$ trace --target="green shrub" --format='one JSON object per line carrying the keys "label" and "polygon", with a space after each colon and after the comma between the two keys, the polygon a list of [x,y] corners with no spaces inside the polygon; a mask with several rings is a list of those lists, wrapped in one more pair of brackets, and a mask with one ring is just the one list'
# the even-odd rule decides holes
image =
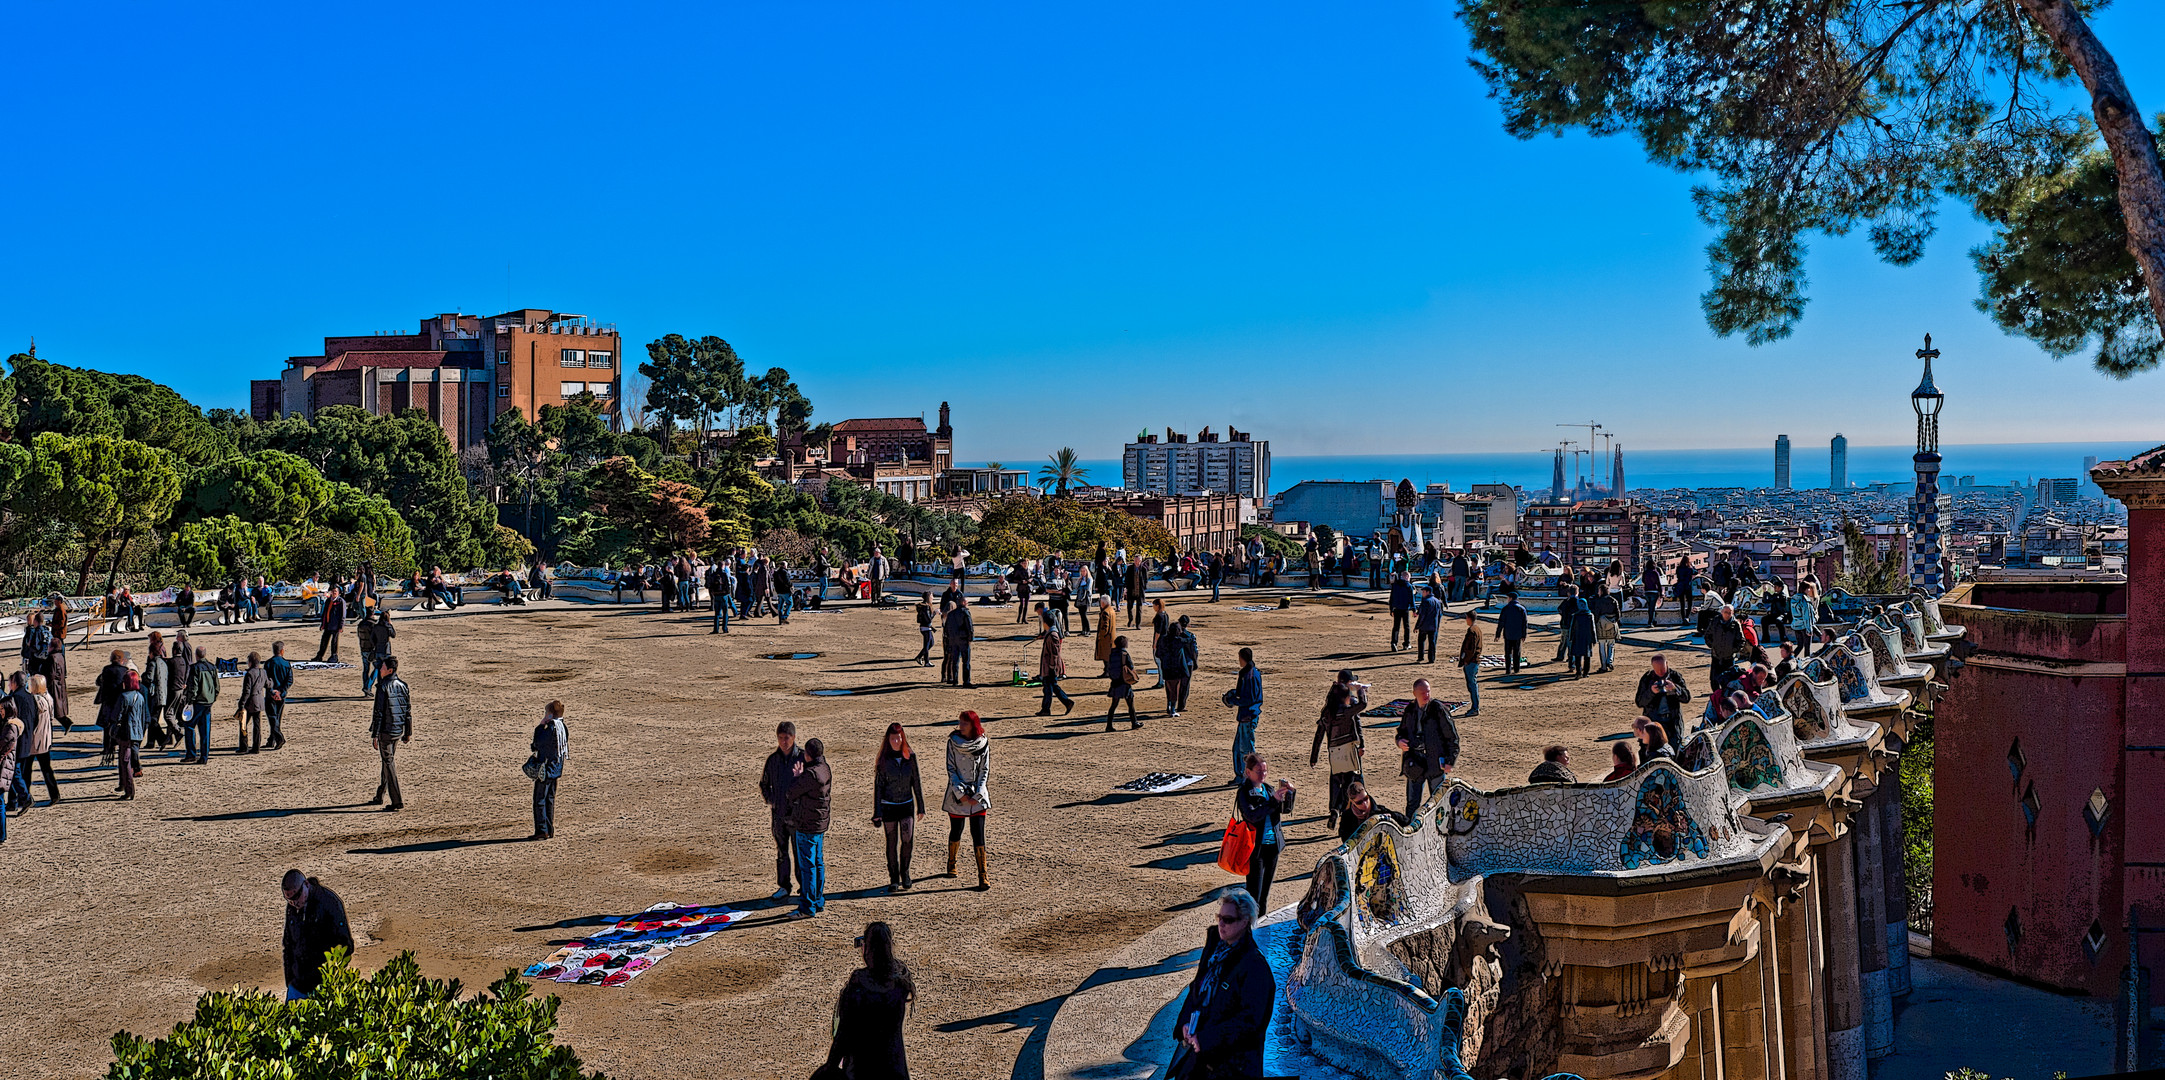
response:
{"label": "green shrub", "polygon": [[107,1080],[176,1080],[218,1076],[230,1080],[420,1080],[445,1076],[512,1080],[601,1080],[600,1073],[587,1074],[574,1050],[553,1043],[558,997],[536,998],[513,970],[483,994],[462,1001],[460,983],[423,978],[411,952],[404,952],[367,979],[347,966],[343,948],[327,958],[322,983],[313,999],[287,1004],[280,995],[261,991],[226,991],[203,994],[193,1019],[180,1024],[166,1037],[150,1041],[123,1031],[112,1038],[115,1059]]}
{"label": "green shrub", "polygon": [[1902,795],[1905,888],[1909,906],[1909,923],[1915,929],[1929,933],[1932,926],[1933,834],[1933,772],[1934,744],[1931,727],[1928,722],[1912,732],[1912,739],[1904,747],[1899,759]]}

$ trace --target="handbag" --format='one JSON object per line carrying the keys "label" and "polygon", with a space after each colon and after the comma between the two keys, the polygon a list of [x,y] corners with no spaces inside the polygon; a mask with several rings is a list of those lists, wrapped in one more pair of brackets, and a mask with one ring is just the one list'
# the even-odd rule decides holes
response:
{"label": "handbag", "polygon": [[1120,680],[1125,685],[1132,686],[1138,683],[1139,679],[1132,662],[1124,662]]}
{"label": "handbag", "polygon": [[522,766],[522,771],[528,778],[537,782],[543,779],[541,772],[541,761],[538,755],[529,758]]}
{"label": "handbag", "polygon": [[1236,813],[1230,820],[1221,842],[1217,865],[1227,873],[1244,877],[1249,873],[1251,857],[1255,848],[1256,840],[1254,829]]}

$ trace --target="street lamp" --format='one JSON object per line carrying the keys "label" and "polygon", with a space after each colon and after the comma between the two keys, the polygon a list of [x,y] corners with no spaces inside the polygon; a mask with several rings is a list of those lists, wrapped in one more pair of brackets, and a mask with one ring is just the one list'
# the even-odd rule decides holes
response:
{"label": "street lamp", "polygon": [[1932,348],[1930,335],[1926,334],[1924,348],[1916,351],[1916,356],[1924,361],[1923,375],[1920,383],[1910,396],[1913,409],[1919,418],[1917,453],[1922,454],[1936,454],[1938,439],[1938,415],[1944,402],[1944,395],[1937,389],[1932,376],[1932,360],[1940,355],[1940,351]]}

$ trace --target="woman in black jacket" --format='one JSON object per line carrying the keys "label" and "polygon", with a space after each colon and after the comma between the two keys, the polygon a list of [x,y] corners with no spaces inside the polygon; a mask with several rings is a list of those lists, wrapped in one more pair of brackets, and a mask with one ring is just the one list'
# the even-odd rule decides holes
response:
{"label": "woman in black jacket", "polygon": [[914,845],[914,824],[926,814],[918,764],[909,745],[905,731],[900,723],[890,723],[874,767],[874,823],[884,829],[890,891],[904,891],[912,887],[910,868]]}
{"label": "woman in black jacket", "polygon": [[1255,844],[1246,881],[1247,890],[1264,912],[1268,912],[1267,900],[1284,842],[1281,817],[1292,805],[1295,795],[1292,784],[1281,780],[1273,787],[1266,781],[1267,763],[1260,753],[1251,752],[1244,758],[1245,776],[1236,794],[1236,810],[1255,833]]}
{"label": "woman in black jacket", "polygon": [[[1137,679],[1126,635],[1118,635],[1112,639],[1112,648],[1105,656],[1103,676],[1108,679],[1108,709],[1105,718],[1107,732],[1113,731],[1114,716],[1122,701],[1126,701],[1131,730],[1142,726],[1136,711],[1133,684]],[[1110,611],[1108,600],[1105,610]]]}
{"label": "woman in black jacket", "polygon": [[836,1005],[835,1033],[822,1077],[838,1075],[849,1080],[908,1080],[909,1074],[901,1025],[914,1001],[914,983],[906,966],[895,956],[891,929],[886,922],[871,922],[857,941],[865,964],[851,973]]}

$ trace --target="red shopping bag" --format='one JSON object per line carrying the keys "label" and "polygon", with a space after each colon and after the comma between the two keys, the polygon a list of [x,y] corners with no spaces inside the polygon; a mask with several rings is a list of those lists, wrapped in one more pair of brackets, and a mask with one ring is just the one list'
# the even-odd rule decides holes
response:
{"label": "red shopping bag", "polygon": [[1217,865],[1227,873],[1244,877],[1249,873],[1251,857],[1257,842],[1254,829],[1237,814],[1230,819],[1222,840]]}

